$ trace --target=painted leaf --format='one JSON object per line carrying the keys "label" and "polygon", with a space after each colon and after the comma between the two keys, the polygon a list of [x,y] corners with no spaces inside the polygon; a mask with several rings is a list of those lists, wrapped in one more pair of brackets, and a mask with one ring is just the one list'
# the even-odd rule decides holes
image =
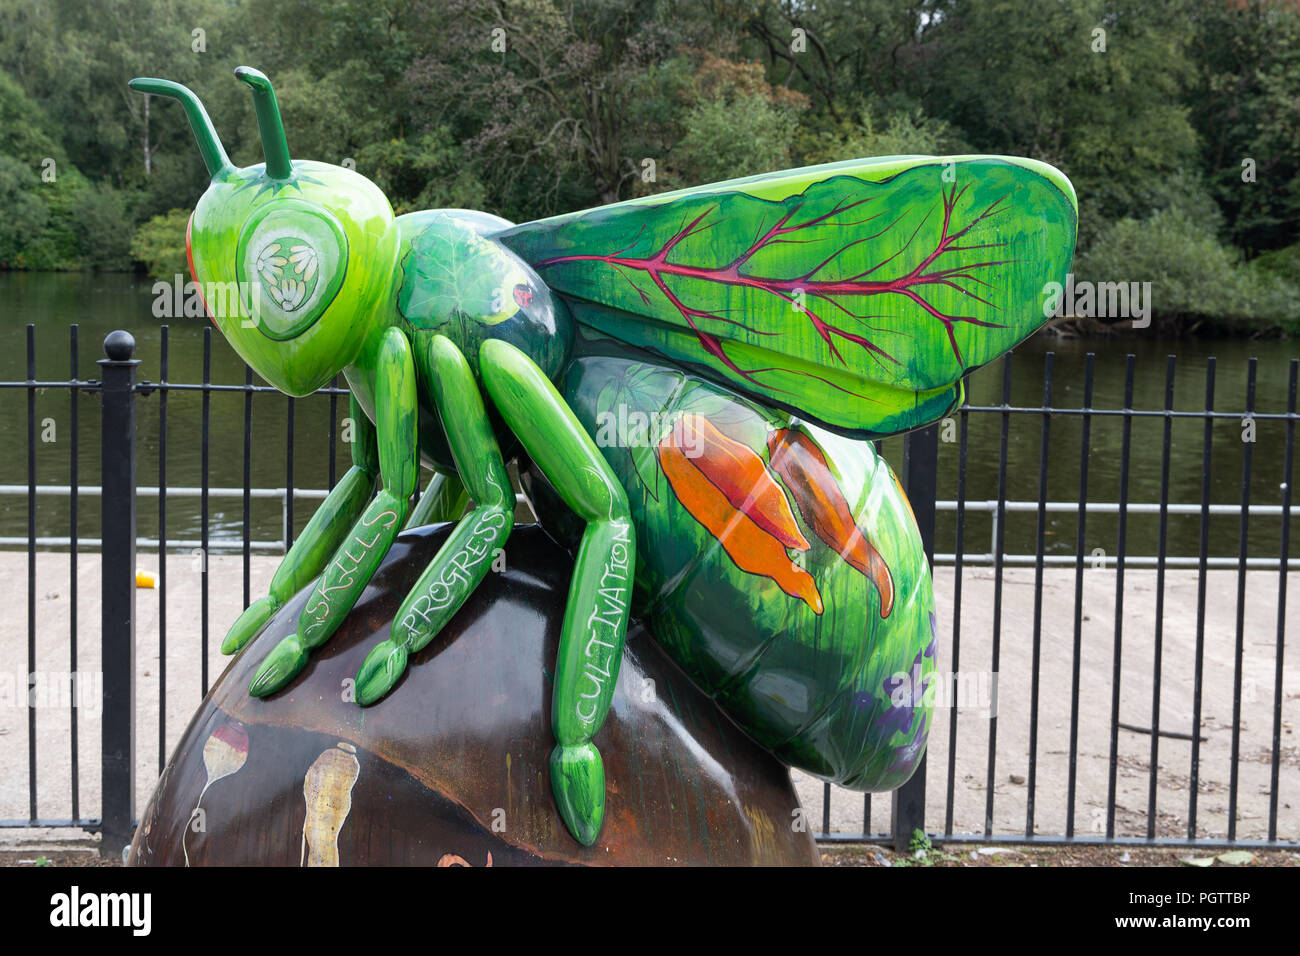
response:
{"label": "painted leaf", "polygon": [[[526,278],[507,258],[500,249],[460,221],[444,215],[431,215],[427,224],[412,238],[409,250],[402,259],[403,283],[398,293],[398,305],[402,315],[418,328],[437,329],[456,316],[467,317],[491,325],[498,324],[519,310],[519,304],[514,296],[506,293],[506,287],[512,288]],[[504,261],[510,266],[504,272],[501,265]]]}
{"label": "painted leaf", "polygon": [[1043,324],[1048,282],[1064,282],[1073,254],[1077,214],[1073,188],[1055,168],[1034,161],[993,157],[894,157],[794,170],[648,197],[504,229],[494,237],[519,254],[566,300],[581,323],[731,385],[766,404],[790,410],[857,437],[891,435],[942,417],[959,401],[962,375],[1008,350]]}
{"label": "painted leaf", "polygon": [[[799,527],[811,546],[807,552],[786,549],[787,563],[812,576],[822,610],[766,579],[735,538],[729,551],[715,534],[743,515],[719,492],[685,456],[684,478],[671,485],[661,466],[659,446],[619,447],[599,441],[600,450],[627,491],[638,540],[639,607],[658,644],[701,686],[708,686],[728,715],[784,762],[831,781],[861,790],[888,791],[906,780],[925,749],[924,722],[914,718],[907,735],[882,724],[894,701],[882,694],[882,683],[898,673],[912,673],[917,654],[921,652],[920,686],[936,671],[933,602],[928,562],[915,525],[888,469],[873,447],[803,421],[796,426],[816,444],[867,541],[888,558],[895,597],[890,616],[882,619],[874,585],[837,548],[818,537],[792,490],[769,463],[767,472],[782,486]],[[630,400],[627,393],[608,390],[608,383],[637,380],[641,397],[628,411],[661,412],[672,421],[685,414],[700,414],[729,439],[745,445],[766,462],[771,432],[796,427],[788,414],[738,396],[685,370],[650,377],[634,373],[647,364],[613,350],[605,355],[592,350],[574,359],[562,381],[562,394],[581,422],[593,433]],[[779,543],[750,520],[748,529],[772,559],[779,557]],[[710,491],[720,519],[710,518],[689,491]],[[657,474],[659,494],[648,492]]]}

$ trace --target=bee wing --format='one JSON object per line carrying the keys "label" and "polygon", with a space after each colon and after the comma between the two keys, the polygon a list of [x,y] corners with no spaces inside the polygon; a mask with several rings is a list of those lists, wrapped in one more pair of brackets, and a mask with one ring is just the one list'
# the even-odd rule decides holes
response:
{"label": "bee wing", "polygon": [[989,156],[903,157],[851,161],[769,174],[639,199],[506,228],[493,236],[531,265],[588,329],[654,351],[772,406],[785,408],[846,434],[867,438],[899,433],[939,419],[960,401],[962,377],[1012,348],[1047,321],[1050,283],[1064,283],[1073,256],[1078,208],[1070,181],[1051,166],[1031,160]]}

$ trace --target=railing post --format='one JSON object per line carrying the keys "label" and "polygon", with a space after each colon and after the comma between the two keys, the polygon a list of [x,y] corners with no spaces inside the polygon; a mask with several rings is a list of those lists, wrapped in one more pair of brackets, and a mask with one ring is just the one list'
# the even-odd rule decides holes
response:
{"label": "railing post", "polygon": [[132,839],[135,789],[135,664],[136,456],[135,379],[139,361],[132,358],[136,342],[127,331],[112,331],[104,341],[105,359],[98,360],[102,378],[101,465],[102,608],[101,637],[103,679],[101,856],[117,858]]}
{"label": "railing post", "polygon": [[[908,434],[904,440],[903,465],[903,481],[915,515],[925,552],[932,568],[935,544],[935,522],[937,491],[938,424]],[[909,780],[891,794],[891,826],[895,851],[900,852],[908,851],[914,830],[925,830],[926,775],[927,757],[923,756],[919,765]]]}

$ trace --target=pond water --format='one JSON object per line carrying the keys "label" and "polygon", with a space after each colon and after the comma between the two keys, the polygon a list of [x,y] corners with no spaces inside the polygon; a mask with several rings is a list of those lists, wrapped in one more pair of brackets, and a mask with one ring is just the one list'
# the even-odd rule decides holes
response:
{"label": "pond water", "polygon": [[[1203,410],[1207,360],[1216,356],[1215,408],[1228,413],[1245,410],[1249,361],[1256,357],[1256,412],[1285,412],[1290,361],[1300,356],[1300,343],[1238,339],[1164,339],[1137,330],[1104,338],[1062,339],[1039,334],[1012,354],[1011,405],[1038,406],[1043,401],[1045,355],[1054,352],[1053,403],[1058,408],[1082,408],[1087,353],[1094,353],[1094,408],[1122,407],[1127,353],[1135,355],[1134,408],[1159,409],[1164,405],[1167,354],[1175,353],[1174,408]],[[203,319],[154,319],[152,281],[127,274],[0,274],[0,381],[26,379],[26,324],[35,324],[36,378],[43,381],[67,380],[73,375],[69,325],[79,324],[75,362],[82,378],[98,378],[103,338],[111,329],[126,328],[136,337],[140,379],[159,380],[162,325],[169,326],[169,381],[199,382],[203,374]],[[328,488],[331,401],[320,395],[293,402],[279,394],[258,394],[252,401],[251,475],[253,487]],[[1255,504],[1279,505],[1285,460],[1285,424],[1256,418],[1254,445],[1244,443],[1241,415],[1216,420],[1213,429],[1210,502],[1235,505],[1241,501],[1243,452],[1253,449],[1250,495]],[[70,391],[51,387],[36,394],[36,475],[39,484],[69,483],[73,441]],[[166,476],[169,487],[198,486],[201,482],[203,401],[198,393],[172,392],[168,398]],[[242,486],[244,395],[214,393],[209,400],[209,476],[213,488]],[[1115,502],[1120,494],[1123,423],[1119,417],[1092,417],[1088,465],[1088,501]],[[1011,415],[1008,433],[1006,492],[1010,500],[1037,499],[1042,415]],[[1078,415],[1054,415],[1048,448],[1048,500],[1078,501],[1083,419]],[[1001,415],[971,412],[968,425],[967,498],[983,501],[997,496]],[[0,388],[0,485],[25,485],[27,478],[27,392],[21,388]],[[1170,502],[1201,503],[1203,420],[1174,420],[1169,477]],[[1136,418],[1132,425],[1129,501],[1159,502],[1163,420]],[[158,485],[159,394],[138,399],[139,485]],[[80,396],[78,448],[81,483],[97,484],[99,451],[97,395]],[[168,538],[197,538],[200,520],[198,498],[173,493],[167,501]],[[244,515],[240,497],[211,497],[209,531],[214,538],[240,539]],[[244,384],[245,366],[216,332],[211,335],[210,379],[217,384]],[[37,511],[37,535],[68,536],[71,510],[62,496],[40,496]],[[250,513],[254,540],[279,540],[283,532],[282,506],[276,499],[254,499]],[[1247,553],[1261,557],[1277,556],[1281,520],[1275,516],[1252,516]],[[973,374],[968,399],[975,406],[1001,403],[1003,369],[1000,361]],[[1045,537],[1048,554],[1074,554],[1076,546],[1076,514],[1051,513]],[[1199,546],[1199,515],[1169,517],[1169,554],[1195,555]],[[0,494],[0,536],[27,535],[27,496]],[[1226,557],[1238,553],[1239,520],[1233,515],[1211,519],[1209,552]],[[1028,513],[1008,517],[1006,549],[1014,554],[1034,552],[1036,515]],[[1129,554],[1155,554],[1157,517],[1131,514],[1128,531]],[[1117,517],[1090,513],[1084,550],[1117,549]],[[940,443],[939,497],[952,500],[957,494],[959,443]],[[968,514],[966,551],[989,551],[991,520],[986,513]],[[95,538],[99,525],[98,499],[84,496],[78,511],[79,534]],[[157,536],[157,501],[143,496],[139,503],[140,532],[145,537]],[[939,514],[938,551],[954,550],[955,516]],[[300,530],[318,503],[310,498],[295,503],[293,525]],[[901,438],[884,442],[886,459],[901,469]],[[1300,506],[1292,523],[1293,554],[1300,550]],[[335,459],[338,472],[350,464],[345,451]],[[338,420],[346,416],[346,398],[334,409]]]}

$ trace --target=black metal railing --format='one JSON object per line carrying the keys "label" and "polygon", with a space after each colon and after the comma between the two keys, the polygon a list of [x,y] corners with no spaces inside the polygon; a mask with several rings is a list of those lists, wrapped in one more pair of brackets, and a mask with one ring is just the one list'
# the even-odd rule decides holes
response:
{"label": "black metal railing", "polygon": [[[991,671],[996,675],[1000,669],[1007,492],[1009,432],[1013,417],[1039,418],[1040,425],[1034,568],[1026,812],[1023,834],[994,828],[998,716],[987,718],[984,832],[962,832],[954,826],[959,712],[954,706],[948,714],[944,829],[929,836],[966,842],[1121,843],[1215,846],[1296,846],[1300,814],[1292,810],[1286,821],[1290,839],[1279,836],[1279,788],[1284,749],[1284,675],[1288,573],[1300,567],[1290,553],[1299,359],[1288,359],[1285,408],[1277,412],[1256,411],[1257,359],[1248,360],[1244,405],[1237,411],[1216,410],[1216,358],[1206,360],[1203,410],[1174,409],[1175,356],[1167,356],[1162,409],[1133,408],[1135,356],[1126,356],[1122,408],[1097,408],[1093,406],[1094,355],[1086,356],[1081,407],[1054,406],[1054,354],[1044,354],[1042,405],[1035,407],[1012,404],[1012,356],[1002,360],[1001,404],[965,404],[957,413],[959,428],[956,501],[938,502],[938,512],[955,511],[955,551],[931,556],[954,567],[951,654],[953,672],[961,672],[963,571],[966,561],[968,432],[971,416],[997,416],[999,439],[990,555],[993,572]],[[1071,416],[1081,418],[1076,513],[1072,631],[1068,763],[1064,833],[1044,834],[1036,826],[1040,676],[1047,516],[1048,454],[1053,419]],[[1104,511],[1117,515],[1116,553],[1110,557],[1115,575],[1107,785],[1103,833],[1082,834],[1076,822],[1085,578],[1089,513],[1098,510],[1088,497],[1093,419],[1120,420],[1119,501]],[[1125,623],[1125,570],[1130,561],[1128,541],[1129,496],[1133,422],[1144,418],[1162,421],[1156,555],[1140,563],[1156,568],[1150,728],[1120,721]],[[1259,840],[1238,840],[1247,568],[1277,568],[1276,617],[1271,695],[1267,836]],[[1207,617],[1207,573],[1212,564],[1236,569],[1232,707],[1226,833],[1221,837],[1204,835],[1198,813],[1203,784],[1201,758]],[[1170,662],[1164,658],[1166,574],[1174,559],[1166,552],[1169,517],[1174,512],[1199,516],[1192,714],[1185,733],[1161,727],[1162,678]],[[1281,466],[1277,506],[1252,505],[1255,437],[1241,440],[1240,503],[1233,509],[1210,504],[1216,422],[1273,423],[1282,431],[1274,440]],[[1120,729],[1150,735],[1144,835],[1116,835],[1116,794]],[[1157,837],[1157,802],[1161,738],[1190,741],[1185,832],[1179,835]],[[1188,507],[1171,505],[1169,494],[1173,424],[1179,420],[1202,421],[1200,502]],[[865,802],[861,832],[831,832],[833,788],[824,786],[820,839],[840,841],[890,841],[902,849],[911,830],[900,832],[900,817],[894,815],[892,832],[871,832],[870,798]],[[1279,518],[1275,558],[1250,557],[1248,543],[1251,515]],[[1230,511],[1238,517],[1236,556],[1212,558],[1210,517]],[[933,527],[926,484],[908,488],[924,536]],[[925,761],[915,777],[893,797],[896,808],[925,772]],[[933,446],[932,428],[908,437]]]}
{"label": "black metal railing", "polygon": [[[932,728],[945,742],[942,764],[927,774],[927,762],[890,798],[888,831],[873,826],[871,798],[822,787],[819,837],[826,841],[883,840],[904,848],[917,829],[937,840],[981,841],[1296,846],[1300,819],[1279,800],[1288,716],[1284,687],[1288,572],[1300,566],[1289,554],[1299,359],[1284,360],[1287,388],[1284,408],[1256,411],[1257,362],[1249,361],[1243,405],[1215,410],[1215,359],[1205,363],[1204,408],[1175,409],[1175,357],[1166,360],[1161,407],[1134,408],[1135,359],[1127,356],[1120,407],[1094,407],[1095,361],[1087,355],[1078,407],[1058,405],[1056,356],[1044,355],[1041,404],[1013,403],[1012,357],[1002,362],[1000,401],[965,404],[949,419],[905,437],[883,443],[912,500],[924,544],[937,572],[952,570],[940,621],[951,625],[945,649],[951,674],[961,675],[978,649],[980,669],[996,679],[1008,654],[1029,654],[1029,686],[1013,690],[1029,707],[1026,752],[1007,753],[996,708],[986,716],[936,708]],[[0,382],[0,396],[23,389],[26,399],[26,481],[6,485],[0,470],[0,497],[26,497],[25,536],[0,526],[0,546],[25,546],[27,554],[27,676],[38,672],[37,553],[65,549],[70,557],[70,673],[78,675],[77,558],[89,545],[102,549],[101,650],[103,691],[101,808],[99,818],[84,816],[80,796],[76,700],[70,708],[70,816],[42,816],[38,793],[41,714],[50,706],[27,701],[27,816],[0,820],[3,827],[75,827],[103,833],[104,852],[116,852],[130,838],[135,806],[135,747],[140,743],[135,682],[135,547],[156,548],[159,593],[157,755],[160,773],[171,745],[165,706],[179,679],[167,669],[169,636],[198,643],[197,685],[201,695],[208,690],[210,554],[225,552],[241,555],[243,604],[250,603],[253,553],[284,549],[294,536],[296,506],[309,506],[335,483],[338,428],[339,383],[297,401],[259,384],[241,362],[242,384],[212,382],[212,329],[203,329],[200,382],[172,382],[169,330],[159,336],[155,382],[124,332],[108,336],[98,380],[79,378],[77,326],[70,328],[68,380],[38,379],[35,328],[26,327],[26,379]],[[1249,652],[1246,632],[1247,584],[1276,569],[1276,627],[1266,651],[1272,655],[1267,831],[1264,839],[1238,838],[1244,663]],[[1236,571],[1227,827],[1208,833],[1197,799],[1206,788],[1201,752],[1210,570],[1227,565]],[[1086,630],[1085,597],[1098,593],[1087,574],[1097,560],[1113,577],[1104,779],[1087,793],[1105,806],[1091,833],[1079,825],[1081,732]],[[1245,419],[1270,432],[1281,463],[1269,461],[1269,476],[1279,476],[1276,504],[1263,500],[1252,441],[1242,442],[1240,500],[1232,506],[1212,503],[1216,425]],[[1121,720],[1134,624],[1124,602],[1131,583],[1126,570],[1153,567],[1155,611],[1149,636],[1150,728]],[[1058,832],[1042,832],[1043,799],[1059,787],[1042,773],[1043,710],[1051,704],[1069,724],[1063,823]],[[254,399],[283,403],[284,489],[260,487],[254,468],[255,443]],[[1196,609],[1191,660],[1170,656],[1165,586],[1181,561],[1196,567]],[[39,482],[38,460],[53,467],[39,439],[37,403],[52,390],[70,396],[71,450],[57,472],[67,483]],[[1146,797],[1140,824],[1117,820],[1121,732],[1149,735]],[[1158,823],[1162,741],[1188,741],[1187,802],[1177,833]],[[168,558],[196,548],[200,563],[198,618],[169,633],[167,610]],[[1200,502],[1170,501],[1176,428],[1200,422]],[[981,774],[966,774],[983,789],[982,827],[958,819],[959,740],[986,752]],[[1014,759],[1025,765],[1024,828],[997,825],[999,768]],[[78,397],[99,396],[98,486],[84,485]],[[1070,672],[1045,695],[1042,680],[1049,620],[1065,619]],[[1162,726],[1162,709],[1174,667],[1190,671],[1191,714],[1185,727]],[[1106,448],[1119,470],[1102,476],[1116,491],[1114,502],[1089,501],[1090,478],[1097,479],[1097,426],[1119,426]],[[1015,566],[1033,567],[1032,607],[1010,624],[1005,579]],[[255,539],[254,504],[280,499],[280,540]],[[314,488],[296,489],[295,451],[322,439]],[[169,485],[169,444],[177,439],[199,448],[182,485]],[[1169,553],[1171,518],[1197,518],[1194,555]],[[1237,517],[1236,554],[1216,554],[1212,523],[1227,512]],[[138,450],[145,444],[156,458],[157,488],[139,487],[136,478]],[[66,502],[68,536],[38,517],[38,500]],[[1013,500],[1010,479],[1028,488],[1031,456],[1022,453],[1035,439],[1039,444],[1034,499]],[[1134,465],[1160,477],[1147,483],[1159,501],[1131,501]],[[989,517],[989,552],[967,552],[972,520]],[[1074,594],[1070,606],[1045,602],[1045,578],[1052,573]],[[78,502],[99,498],[100,539],[81,533],[86,514]],[[1051,501],[1051,476],[1062,473],[1077,489],[1077,501]],[[992,571],[990,598],[971,597],[971,572],[986,567]],[[1078,422],[1078,459],[1050,456]],[[1113,520],[1105,532],[1115,545],[1098,559],[1093,548],[1098,520]],[[1022,554],[1008,551],[1009,522],[1032,517],[1033,528],[1016,528]],[[1259,553],[1259,526],[1277,520],[1276,544]],[[861,823],[834,824],[835,810],[861,805]],[[213,464],[231,477],[239,460],[240,484],[212,485]],[[1132,522],[1156,521],[1145,555]],[[992,616],[974,635],[962,623],[972,609]],[[157,496],[157,515],[136,515],[136,497]],[[1134,426],[1158,425],[1159,435],[1135,447]],[[219,508],[214,536],[213,500],[238,500],[238,518]],[[1054,528],[1055,516],[1072,512],[1073,528]],[[156,537],[142,536],[138,520],[156,522]],[[972,423],[980,430],[981,458],[973,455]],[[310,412],[315,426],[298,430],[295,418]],[[149,416],[137,442],[136,411]],[[223,403],[214,423],[213,398]],[[176,400],[185,402],[177,427]]]}

